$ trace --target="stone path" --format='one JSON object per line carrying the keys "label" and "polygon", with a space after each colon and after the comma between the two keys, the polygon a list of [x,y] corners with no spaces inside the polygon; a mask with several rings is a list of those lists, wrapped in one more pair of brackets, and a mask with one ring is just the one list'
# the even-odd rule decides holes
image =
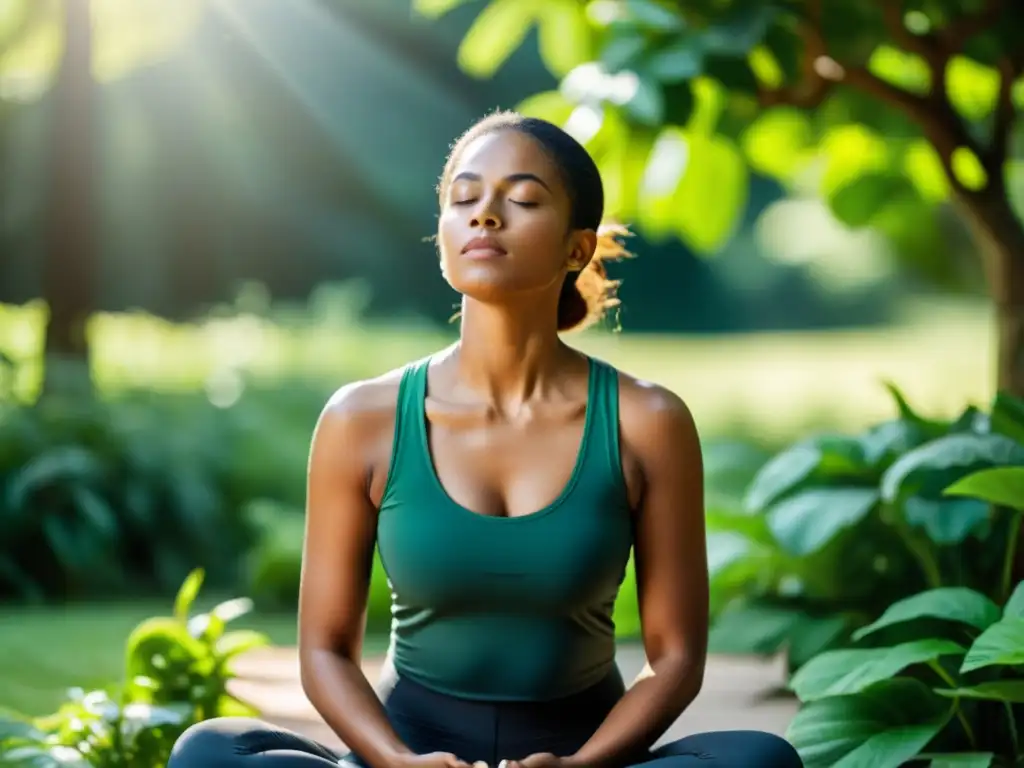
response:
{"label": "stone path", "polygon": [[[742,657],[710,657],[702,693],[661,740],[670,741],[690,733],[715,730],[756,729],[782,735],[796,711],[796,703],[792,698],[778,695],[784,682],[784,669],[781,659],[766,660]],[[342,746],[337,738],[319,718],[302,692],[298,677],[298,659],[294,648],[271,648],[252,652],[238,661],[239,678],[231,683],[234,694],[260,708],[263,718],[277,725],[297,731],[331,746]],[[624,644],[619,649],[618,660],[625,678],[630,682],[644,666],[644,653],[638,644]],[[382,659],[374,657],[364,660],[364,668],[371,682],[376,682]]]}

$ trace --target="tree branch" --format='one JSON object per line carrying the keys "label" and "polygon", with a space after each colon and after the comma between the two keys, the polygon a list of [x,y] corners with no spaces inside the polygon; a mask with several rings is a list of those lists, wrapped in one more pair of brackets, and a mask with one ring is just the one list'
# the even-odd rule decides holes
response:
{"label": "tree branch", "polygon": [[981,158],[984,166],[991,177],[997,175],[1001,178],[1003,165],[1007,157],[1009,142],[1016,118],[1016,110],[1012,96],[1013,85],[1020,73],[1020,68],[1008,56],[999,61],[1000,83],[994,116],[991,143],[988,150]]}
{"label": "tree branch", "polygon": [[895,42],[907,52],[917,54],[927,62],[932,71],[934,76],[942,76],[948,59],[939,40],[934,33],[916,34],[911,32],[905,25],[902,3],[897,0],[880,0],[882,19],[889,33]]}
{"label": "tree branch", "polygon": [[806,109],[812,109],[822,104],[831,90],[832,84],[819,70],[818,61],[828,56],[825,41],[821,31],[821,22],[823,10],[823,0],[807,0],[807,18],[799,20],[798,25],[804,44],[803,66],[799,83],[773,89],[765,87],[759,88],[759,101],[763,107],[786,105]]}

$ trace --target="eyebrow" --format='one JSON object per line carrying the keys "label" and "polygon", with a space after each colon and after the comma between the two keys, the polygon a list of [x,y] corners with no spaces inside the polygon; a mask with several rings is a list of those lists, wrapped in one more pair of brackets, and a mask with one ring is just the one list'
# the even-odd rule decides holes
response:
{"label": "eyebrow", "polygon": [[[534,174],[530,173],[514,173],[505,177],[504,180],[509,182],[532,181],[539,184],[550,192],[551,190],[548,184]],[[468,172],[462,172],[455,176],[452,181],[453,182],[463,179],[474,181],[482,181],[481,175],[466,171]]]}

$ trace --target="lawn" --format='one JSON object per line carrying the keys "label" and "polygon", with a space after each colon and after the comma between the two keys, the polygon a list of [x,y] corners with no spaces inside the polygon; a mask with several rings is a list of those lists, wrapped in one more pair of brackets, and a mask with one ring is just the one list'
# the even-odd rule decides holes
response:
{"label": "lawn", "polygon": [[[170,605],[156,602],[134,602],[90,605],[76,605],[65,608],[0,609],[0,708],[10,708],[30,715],[39,715],[54,711],[69,687],[101,687],[122,678],[124,642],[136,624],[149,616],[169,614]],[[296,642],[296,618],[294,614],[253,613],[234,622],[231,627],[253,629],[266,633],[275,644],[292,645]],[[368,653],[381,652],[386,646],[386,637],[367,638],[366,649]],[[214,601],[209,598],[197,602],[198,611],[209,607]]]}

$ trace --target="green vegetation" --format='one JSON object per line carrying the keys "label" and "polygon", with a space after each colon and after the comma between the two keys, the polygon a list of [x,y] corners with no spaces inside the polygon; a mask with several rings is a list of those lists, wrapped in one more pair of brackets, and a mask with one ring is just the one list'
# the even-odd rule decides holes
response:
{"label": "green vegetation", "polygon": [[[804,704],[787,732],[809,768],[869,764],[878,768],[897,768],[916,758],[931,766],[966,765],[982,768],[1020,765],[1024,755],[1020,738],[1024,714],[1024,582],[1011,591],[1008,567],[1002,578],[989,580],[975,589],[944,585],[956,580],[940,579],[942,584],[892,603],[875,621],[854,633],[852,647],[828,651],[811,660],[793,678],[790,685]],[[945,498],[1003,507],[998,514],[1008,517],[1011,534],[996,552],[1006,565],[1013,562],[1020,520],[1024,511],[1024,467],[990,468],[964,477],[945,490]],[[903,479],[912,482],[913,473],[925,467],[942,476],[948,468],[937,461],[940,451],[934,450],[926,467],[919,461]]]}
{"label": "green vegetation", "polygon": [[853,632],[878,618],[892,602],[924,589],[951,585],[988,590],[1009,580],[1018,521],[973,498],[948,498],[941,492],[951,481],[980,469],[1003,465],[1024,465],[1024,404],[1001,394],[987,413],[970,406],[950,421],[926,418],[914,411],[898,391],[893,390],[897,414],[853,437],[834,433],[803,439],[766,462],[748,486],[742,509],[710,512],[709,518],[712,585],[717,596],[730,601],[712,629],[711,646],[724,651],[771,654],[784,649],[794,670],[824,650],[847,641]]}
{"label": "green vegetation", "polygon": [[849,0],[592,0],[490,0],[482,5],[460,0],[413,0],[422,14],[433,19],[467,5],[477,13],[458,50],[458,61],[466,72],[484,79],[494,75],[536,27],[540,55],[561,86],[526,99],[521,110],[563,125],[584,141],[597,160],[607,185],[610,213],[654,237],[677,236],[697,250],[715,253],[736,231],[747,204],[750,171],[779,180],[798,195],[825,197],[835,217],[850,228],[870,228],[887,236],[919,273],[950,285],[962,279],[962,265],[937,217],[950,215],[946,203],[953,200],[975,242],[999,317],[999,381],[1002,388],[1024,396],[1023,337],[1018,319],[1024,304],[1024,223],[1014,206],[1021,175],[1010,153],[1023,93],[1024,53],[1016,34],[1024,23],[1024,5],[996,0],[891,0],[868,2]]}
{"label": "green vegetation", "polygon": [[253,708],[228,693],[227,684],[233,677],[232,663],[239,655],[268,643],[268,636],[253,630],[226,631],[227,624],[250,610],[249,600],[237,599],[218,604],[206,613],[192,614],[192,605],[204,579],[201,571],[193,571],[183,583],[174,602],[173,616],[145,618],[128,636],[119,683],[89,691],[75,690],[54,714],[38,718],[26,718],[13,714],[0,721],[0,762],[7,765],[60,766],[111,768],[118,766],[165,766],[175,739],[192,724],[212,717],[257,714]]}

